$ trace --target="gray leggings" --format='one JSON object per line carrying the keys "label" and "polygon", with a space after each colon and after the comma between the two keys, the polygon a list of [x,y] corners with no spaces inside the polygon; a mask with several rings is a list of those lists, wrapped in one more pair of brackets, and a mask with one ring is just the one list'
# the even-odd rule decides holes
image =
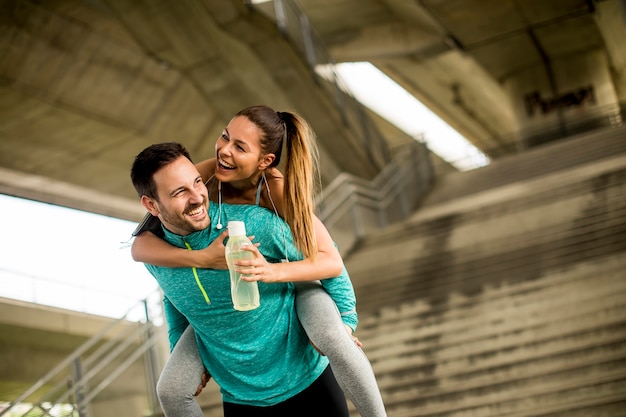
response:
{"label": "gray leggings", "polygon": [[[353,341],[344,326],[334,302],[318,282],[296,283],[296,311],[302,325],[311,341],[327,356],[336,379],[345,394],[352,402],[362,417],[385,417],[386,413],[373,371],[365,354]],[[166,417],[204,417],[201,409],[193,396],[200,382],[204,367],[198,351],[193,329],[189,325],[174,348],[157,384],[157,394]]]}

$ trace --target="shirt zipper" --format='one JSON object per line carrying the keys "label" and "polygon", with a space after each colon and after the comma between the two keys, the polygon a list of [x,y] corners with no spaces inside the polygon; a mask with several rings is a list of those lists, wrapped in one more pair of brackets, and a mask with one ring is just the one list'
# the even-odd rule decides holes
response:
{"label": "shirt zipper", "polygon": [[[202,293],[207,304],[211,304],[210,300],[206,292],[201,283],[198,275],[196,267],[192,267],[192,271],[194,275],[197,284],[199,288]],[[191,246],[185,240],[184,243],[188,250],[192,250]]]}

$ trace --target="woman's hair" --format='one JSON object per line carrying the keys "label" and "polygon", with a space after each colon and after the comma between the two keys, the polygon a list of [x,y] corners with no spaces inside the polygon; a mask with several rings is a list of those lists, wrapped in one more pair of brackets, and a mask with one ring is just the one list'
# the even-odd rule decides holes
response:
{"label": "woman's hair", "polygon": [[305,257],[316,261],[318,249],[313,220],[314,212],[313,202],[315,193],[319,185],[318,154],[314,132],[306,121],[296,113],[288,112],[277,112],[266,106],[252,106],[238,112],[235,117],[240,116],[246,117],[262,131],[261,144],[262,153],[274,153],[275,158],[270,167],[276,167],[280,162],[283,146],[286,150],[285,173],[284,177],[285,220],[291,229],[295,245]]}

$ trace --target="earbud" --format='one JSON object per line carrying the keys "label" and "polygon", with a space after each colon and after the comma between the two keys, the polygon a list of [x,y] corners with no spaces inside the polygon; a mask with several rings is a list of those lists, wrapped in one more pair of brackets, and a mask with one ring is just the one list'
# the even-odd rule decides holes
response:
{"label": "earbud", "polygon": [[221,230],[223,226],[222,225],[219,221],[216,225],[216,229],[219,230]]}

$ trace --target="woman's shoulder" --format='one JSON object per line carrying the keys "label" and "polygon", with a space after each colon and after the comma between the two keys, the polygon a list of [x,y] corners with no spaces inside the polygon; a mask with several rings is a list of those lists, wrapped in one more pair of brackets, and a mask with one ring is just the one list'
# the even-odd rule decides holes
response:
{"label": "woman's shoulder", "polygon": [[282,172],[278,169],[274,167],[265,170],[265,175],[269,183],[275,182],[279,182],[282,184],[284,180],[284,176]]}
{"label": "woman's shoulder", "polygon": [[275,168],[271,168],[265,171],[265,176],[272,195],[278,195],[282,198],[284,191],[284,176],[282,172]]}
{"label": "woman's shoulder", "polygon": [[[262,205],[273,210],[272,201],[282,218],[284,213],[283,209],[284,203],[284,174],[276,168],[271,168],[266,170],[265,174],[271,195],[271,201],[262,201]],[[270,197],[263,193],[264,199]]]}
{"label": "woman's shoulder", "polygon": [[202,177],[204,181],[207,181],[211,176],[215,174],[216,166],[216,158],[210,158],[195,164],[195,165]]}

